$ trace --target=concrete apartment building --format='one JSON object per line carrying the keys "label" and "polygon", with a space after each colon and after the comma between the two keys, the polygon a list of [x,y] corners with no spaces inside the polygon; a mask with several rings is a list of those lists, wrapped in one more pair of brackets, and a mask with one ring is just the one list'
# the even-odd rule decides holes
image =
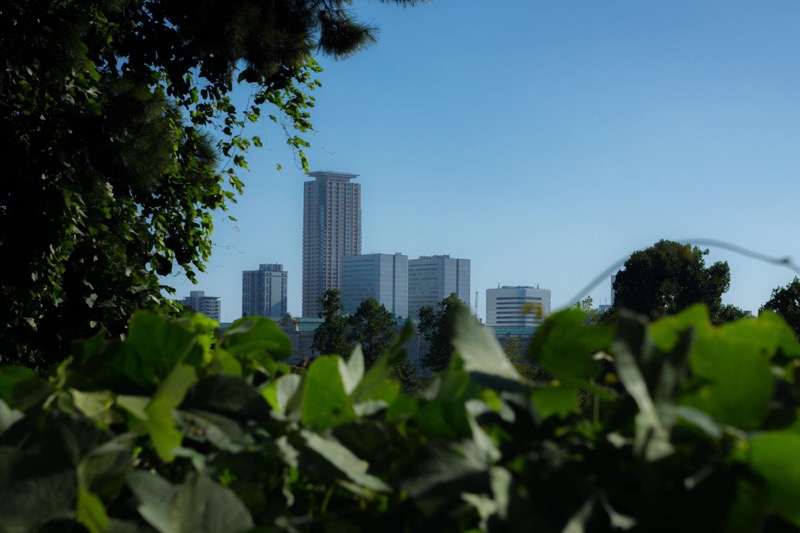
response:
{"label": "concrete apartment building", "polygon": [[551,310],[551,291],[547,289],[541,289],[537,287],[523,286],[502,286],[504,287],[486,290],[486,325],[492,327],[538,327]]}
{"label": "concrete apartment building", "polygon": [[340,289],[341,277],[340,265],[342,256],[361,255],[361,197],[360,184],[350,182],[359,175],[339,172],[321,171],[308,173],[314,180],[304,182],[302,313],[303,317],[317,317],[321,311],[321,306],[316,301],[326,291],[332,289]]}
{"label": "concrete apartment building", "polygon": [[434,255],[408,261],[408,286],[409,294],[408,298],[409,316],[417,319],[421,307],[428,306],[435,308],[442,300],[454,293],[468,306],[470,299],[470,260],[452,258],[448,255]]}
{"label": "concrete apartment building", "polygon": [[220,297],[212,296],[205,296],[204,291],[190,291],[190,296],[183,298],[180,302],[182,305],[191,309],[217,321],[221,321],[221,301]]}
{"label": "concrete apartment building", "polygon": [[283,317],[287,311],[287,303],[288,275],[281,264],[260,264],[258,270],[242,271],[242,317],[257,315],[275,318]]}
{"label": "concrete apartment building", "polygon": [[408,257],[399,253],[394,254],[371,254],[347,256],[342,257],[341,266],[341,296],[344,314],[354,314],[361,302],[371,297],[375,299],[397,318],[407,318],[409,293],[408,286]]}

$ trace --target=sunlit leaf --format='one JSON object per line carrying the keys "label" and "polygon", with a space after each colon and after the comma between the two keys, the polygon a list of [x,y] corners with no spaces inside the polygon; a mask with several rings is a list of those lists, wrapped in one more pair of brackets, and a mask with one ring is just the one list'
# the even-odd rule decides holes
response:
{"label": "sunlit leaf", "polygon": [[321,356],[314,360],[307,372],[303,391],[302,412],[301,419],[303,423],[313,427],[326,428],[354,418],[355,414],[353,410],[351,400],[345,390],[339,370],[339,358],[335,356]]}

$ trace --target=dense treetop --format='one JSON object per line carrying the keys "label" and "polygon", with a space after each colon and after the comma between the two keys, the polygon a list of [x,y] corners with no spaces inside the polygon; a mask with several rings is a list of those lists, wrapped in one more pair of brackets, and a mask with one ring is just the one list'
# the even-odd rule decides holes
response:
{"label": "dense treetop", "polygon": [[662,240],[647,249],[635,252],[625,261],[623,268],[617,273],[614,283],[614,310],[627,309],[654,318],[674,314],[694,304],[701,303],[707,305],[713,322],[721,322],[724,315],[735,315],[734,311],[722,305],[722,294],[728,290],[730,283],[730,271],[727,262],[717,262],[709,267],[705,266],[704,256],[708,254],[708,250],[702,251],[698,247],[666,240]]}
{"label": "dense treetop", "polygon": [[[0,281],[0,322],[8,333],[0,339],[0,359],[40,365],[63,357],[68,341],[104,329],[120,334],[135,308],[165,308],[159,277],[179,268],[192,280],[211,250],[212,211],[225,208],[243,188],[236,169],[247,166],[244,154],[250,145],[261,146],[261,139],[242,136],[243,126],[264,116],[284,126],[289,144],[300,150],[306,143],[299,135],[309,128],[310,91],[317,86],[315,53],[346,57],[374,41],[374,29],[356,20],[347,0],[289,0],[224,2],[217,0],[60,1],[10,0],[0,5],[0,139],[7,153],[5,178],[0,183],[0,258],[7,272]],[[240,83],[250,84],[252,95],[245,109],[235,108],[230,93]],[[413,4],[413,0],[391,0],[398,4]]]}
{"label": "dense treetop", "polygon": [[760,311],[768,310],[776,313],[782,317],[794,330],[800,337],[800,280],[796,276],[792,281],[784,287],[779,287],[773,290],[771,297],[761,308]]}

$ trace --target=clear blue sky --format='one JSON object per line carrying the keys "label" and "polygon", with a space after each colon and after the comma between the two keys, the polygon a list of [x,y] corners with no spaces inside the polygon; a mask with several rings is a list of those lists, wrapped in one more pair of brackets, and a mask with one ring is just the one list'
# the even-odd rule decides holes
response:
{"label": "clear blue sky", "polygon": [[[793,1],[630,1],[437,0],[408,9],[373,1],[354,3],[359,17],[380,27],[378,44],[344,61],[325,60],[313,118],[316,131],[308,135],[310,169],[358,173],[362,189],[363,252],[404,253],[411,258],[441,253],[472,260],[472,293],[480,291],[480,315],[485,317],[485,290],[499,285],[535,285],[552,290],[554,307],[566,304],[588,282],[618,260],[661,239],[714,238],[772,255],[800,258],[799,202],[800,192],[800,3]],[[197,287],[178,277],[167,278],[181,297],[194,289],[222,297],[223,322],[241,316],[241,271],[266,263],[282,263],[289,274],[289,311],[298,316],[301,306],[302,173],[281,132],[264,124],[252,129],[266,139],[267,148],[250,152],[245,193],[231,210],[238,223],[218,217],[213,255]],[[706,264],[723,259],[731,266],[732,286],[723,301],[754,311],[769,298],[772,289],[791,282],[794,272],[713,248]],[[607,279],[590,292],[596,304],[609,301],[611,285]]]}

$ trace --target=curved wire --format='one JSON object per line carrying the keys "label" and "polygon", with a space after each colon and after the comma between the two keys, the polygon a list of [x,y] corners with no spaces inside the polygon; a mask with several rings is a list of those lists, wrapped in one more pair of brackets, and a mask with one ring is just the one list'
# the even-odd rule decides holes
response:
{"label": "curved wire", "polygon": [[[720,240],[703,238],[685,239],[674,241],[683,244],[697,246],[707,246],[717,248],[721,248],[748,257],[761,261],[788,268],[798,274],[800,274],[800,266],[793,262],[790,257],[775,257]],[[622,267],[629,256],[627,256],[615,262],[596,277],[575,296],[571,299],[566,307],[570,307],[575,305],[592,290],[604,280],[616,272]]]}

